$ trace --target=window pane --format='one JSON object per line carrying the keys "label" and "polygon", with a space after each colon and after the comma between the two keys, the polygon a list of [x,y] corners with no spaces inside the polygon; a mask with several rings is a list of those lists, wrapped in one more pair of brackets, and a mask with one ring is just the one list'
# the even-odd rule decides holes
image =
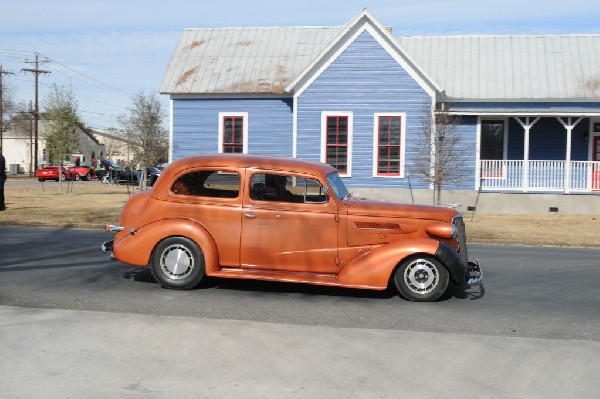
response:
{"label": "window pane", "polygon": [[211,170],[207,171],[199,171],[188,173],[177,179],[172,188],[172,193],[180,195],[186,195],[203,196],[219,198],[235,198],[239,195],[240,179],[237,173],[226,171],[218,171]]}
{"label": "window pane", "polygon": [[390,130],[391,138],[390,143],[392,144],[399,145],[400,143],[401,127],[400,118],[398,117],[393,117],[391,121],[391,126]]}

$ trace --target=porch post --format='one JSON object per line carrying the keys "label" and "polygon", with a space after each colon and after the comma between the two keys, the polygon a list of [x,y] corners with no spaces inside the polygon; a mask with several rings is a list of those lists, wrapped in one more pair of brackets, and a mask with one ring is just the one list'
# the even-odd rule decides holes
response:
{"label": "porch post", "polygon": [[583,118],[582,116],[574,122],[572,117],[568,117],[566,123],[561,117],[557,117],[561,124],[566,128],[567,134],[566,157],[565,163],[564,184],[564,189],[565,193],[570,193],[571,179],[571,158],[572,136],[572,130]]}
{"label": "porch post", "polygon": [[523,191],[526,192],[528,191],[529,183],[529,146],[530,130],[533,126],[540,118],[536,117],[532,122],[530,117],[525,117],[525,123],[518,117],[515,118],[524,129],[524,146],[523,173],[522,177]]}

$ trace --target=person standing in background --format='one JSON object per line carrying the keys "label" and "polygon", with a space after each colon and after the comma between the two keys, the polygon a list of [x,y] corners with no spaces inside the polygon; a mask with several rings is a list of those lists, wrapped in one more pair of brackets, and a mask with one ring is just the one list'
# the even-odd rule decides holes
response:
{"label": "person standing in background", "polygon": [[5,205],[4,188],[4,184],[6,180],[7,176],[6,175],[6,168],[5,159],[0,149],[0,211],[4,211],[6,209]]}

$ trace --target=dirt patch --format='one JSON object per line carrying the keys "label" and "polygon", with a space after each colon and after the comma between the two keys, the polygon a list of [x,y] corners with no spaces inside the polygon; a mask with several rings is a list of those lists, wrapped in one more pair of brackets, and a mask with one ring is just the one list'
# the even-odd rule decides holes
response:
{"label": "dirt patch", "polygon": [[[130,186],[109,185],[98,182],[75,182],[71,184],[63,183],[59,192],[59,184],[55,182],[37,183],[33,180],[22,180],[20,185],[9,185],[5,187],[7,212],[0,212],[0,224],[39,226],[51,226],[69,228],[103,229],[105,224],[118,222],[120,212],[124,204],[135,189]],[[500,215],[476,214],[473,220],[471,214],[464,214],[469,242],[509,244],[567,246],[600,247],[600,215]]]}

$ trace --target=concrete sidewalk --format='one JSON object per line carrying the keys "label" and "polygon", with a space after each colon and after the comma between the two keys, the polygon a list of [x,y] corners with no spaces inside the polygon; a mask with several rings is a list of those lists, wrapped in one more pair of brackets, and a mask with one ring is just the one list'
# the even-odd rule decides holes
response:
{"label": "concrete sidewalk", "polygon": [[600,342],[476,336],[387,330],[354,329],[130,314],[0,307],[0,397],[5,398],[390,398],[597,398],[600,390]]}

